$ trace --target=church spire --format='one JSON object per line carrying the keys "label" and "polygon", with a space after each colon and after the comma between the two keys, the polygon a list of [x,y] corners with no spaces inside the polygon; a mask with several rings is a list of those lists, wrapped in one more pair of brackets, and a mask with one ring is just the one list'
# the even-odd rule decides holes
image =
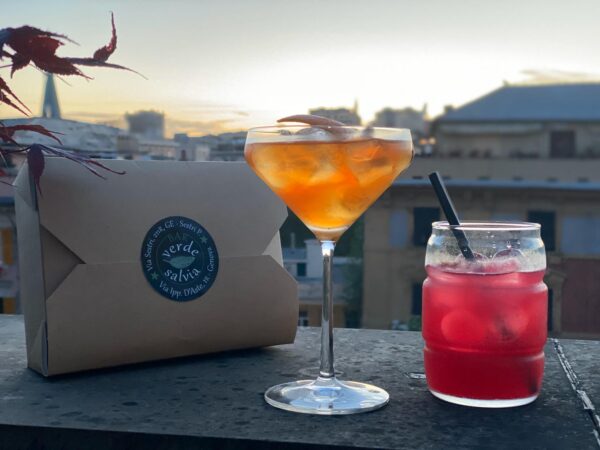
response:
{"label": "church spire", "polygon": [[45,118],[61,119],[60,109],[58,101],[54,79],[52,74],[47,74],[42,110],[41,116]]}
{"label": "church spire", "polygon": [[359,99],[355,98],[352,111],[353,112],[358,115],[358,110],[359,106],[358,104],[358,100]]}

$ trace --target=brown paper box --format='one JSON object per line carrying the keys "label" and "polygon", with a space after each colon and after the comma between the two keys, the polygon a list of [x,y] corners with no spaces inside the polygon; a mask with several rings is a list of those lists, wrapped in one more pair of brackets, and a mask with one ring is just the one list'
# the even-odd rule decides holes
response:
{"label": "brown paper box", "polygon": [[[59,158],[47,158],[45,171],[41,179],[42,197],[36,193],[26,165],[16,179],[16,207],[22,303],[25,316],[28,366],[46,376],[70,372],[152,360],[293,342],[297,324],[298,307],[296,283],[283,267],[278,230],[287,215],[285,207],[244,163],[131,161],[109,160],[102,162],[113,169],[127,171],[125,175],[106,174],[106,180],[100,179],[73,162]],[[214,240],[219,256],[218,274],[211,288],[199,298],[184,302],[173,301],[159,294],[146,279],[142,270],[141,249],[146,234],[155,223],[168,216],[184,216],[201,224]]]}

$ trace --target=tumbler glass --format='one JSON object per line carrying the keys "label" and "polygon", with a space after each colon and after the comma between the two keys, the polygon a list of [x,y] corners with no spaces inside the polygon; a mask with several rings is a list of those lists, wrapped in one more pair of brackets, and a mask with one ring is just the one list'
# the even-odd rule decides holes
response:
{"label": "tumbler glass", "polygon": [[[544,367],[544,346],[547,336],[547,288],[543,281],[546,265],[544,245],[540,237],[540,224],[518,222],[464,222],[457,227],[444,222],[435,222],[427,247],[425,264],[428,276],[423,285],[423,335],[425,342],[424,359],[427,382],[432,394],[444,400],[462,405],[482,407],[507,407],[523,405],[535,401],[540,391]],[[459,247],[456,236],[462,230],[475,257],[470,260],[465,259]]]}

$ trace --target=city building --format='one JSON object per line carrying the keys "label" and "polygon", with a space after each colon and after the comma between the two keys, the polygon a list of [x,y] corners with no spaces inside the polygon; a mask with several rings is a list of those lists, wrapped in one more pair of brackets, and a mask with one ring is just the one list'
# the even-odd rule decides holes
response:
{"label": "city building", "polygon": [[165,118],[164,114],[156,111],[139,111],[131,114],[126,114],[125,118],[128,124],[128,133],[119,140],[119,152],[120,156],[131,159],[146,158],[160,160],[194,160],[190,156],[191,149],[188,147],[184,148],[180,143],[174,140],[164,138],[165,122]]}
{"label": "city building", "polygon": [[[549,330],[556,335],[567,337],[600,337],[600,327],[600,250],[600,182],[575,183],[571,182],[451,179],[445,182],[462,220],[521,220],[540,223],[548,257],[548,269],[545,280],[550,290],[549,301]],[[426,275],[423,265],[427,240],[431,232],[431,223],[444,218],[428,180],[400,179],[388,191],[365,215],[365,227],[362,326],[369,328],[390,328],[395,321],[407,324],[421,315],[421,287]]]}
{"label": "city building", "polygon": [[177,155],[177,159],[184,161],[207,161],[210,157],[210,150],[207,146],[197,143],[185,133],[178,133],[174,135],[173,140],[178,143],[179,146]]}
{"label": "city building", "polygon": [[419,138],[427,136],[429,129],[429,122],[427,118],[427,105],[424,105],[421,111],[409,107],[401,109],[395,109],[387,107],[377,112],[374,119],[370,125],[376,127],[405,128],[410,129],[413,134]]}
{"label": "city building", "polygon": [[216,135],[209,135],[198,137],[189,137],[189,142],[195,146],[198,153],[203,155],[207,160],[216,161],[244,161],[244,149],[246,137],[246,131],[240,132],[229,132]]}
{"label": "city building", "polygon": [[164,139],[165,123],[165,119],[164,114],[156,111],[140,111],[130,114],[126,114],[125,118],[128,124],[128,129],[130,133],[139,136],[152,140],[160,140]]}
{"label": "city building", "polygon": [[433,131],[436,142],[435,155],[450,157],[519,158],[600,158],[600,83],[573,83],[550,85],[506,85],[457,109],[447,108],[447,112],[434,122]]}
{"label": "city building", "polygon": [[[284,267],[297,279],[299,290],[299,316],[298,325],[303,326],[321,326],[321,313],[323,297],[323,279],[322,275],[323,265],[320,243],[315,239],[305,240],[305,248],[283,247]],[[357,259],[350,257],[343,257],[335,256],[332,276],[334,303],[333,319],[335,327],[346,327],[346,301],[347,267],[357,263]]]}
{"label": "city building", "polygon": [[430,127],[430,122],[427,115],[427,107],[426,103],[420,111],[409,107],[401,109],[395,109],[387,107],[377,112],[374,120],[369,124],[374,127],[406,128],[411,131],[415,153],[421,156],[428,156],[432,154],[434,141],[429,137]]}
{"label": "city building", "polygon": [[600,103],[600,84],[578,84],[557,86],[506,86],[463,107],[451,110],[435,121],[436,150],[431,157],[416,157],[411,166],[365,214],[362,326],[372,328],[388,328],[402,324],[417,329],[420,324],[422,283],[426,276],[423,266],[426,244],[434,221],[444,219],[426,176],[434,170],[440,171],[462,219],[524,220],[540,223],[548,257],[548,269],[544,280],[549,288],[549,330],[553,335],[565,337],[600,337],[600,186],[600,154],[595,150],[600,142],[600,113],[591,105]]}
{"label": "city building", "polygon": [[358,104],[356,101],[352,109],[344,108],[323,108],[323,107],[312,109],[309,112],[310,114],[325,117],[342,123],[346,125],[361,125],[362,121],[358,113]]}
{"label": "city building", "polygon": [[181,146],[178,142],[168,139],[154,139],[134,134],[127,133],[123,133],[118,137],[117,146],[119,157],[127,159],[142,159],[165,160],[188,160],[186,153],[182,153]]}

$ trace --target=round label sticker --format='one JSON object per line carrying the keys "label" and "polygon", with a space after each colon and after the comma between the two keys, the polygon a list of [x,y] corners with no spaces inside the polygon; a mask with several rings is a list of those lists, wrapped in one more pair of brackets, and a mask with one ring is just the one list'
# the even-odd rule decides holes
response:
{"label": "round label sticker", "polygon": [[189,301],[198,298],[209,290],[217,276],[219,259],[215,244],[209,233],[198,223],[186,217],[173,216],[165,218],[156,223],[147,233],[143,242],[141,253],[142,269],[146,278],[152,287],[163,296],[174,301]]}

